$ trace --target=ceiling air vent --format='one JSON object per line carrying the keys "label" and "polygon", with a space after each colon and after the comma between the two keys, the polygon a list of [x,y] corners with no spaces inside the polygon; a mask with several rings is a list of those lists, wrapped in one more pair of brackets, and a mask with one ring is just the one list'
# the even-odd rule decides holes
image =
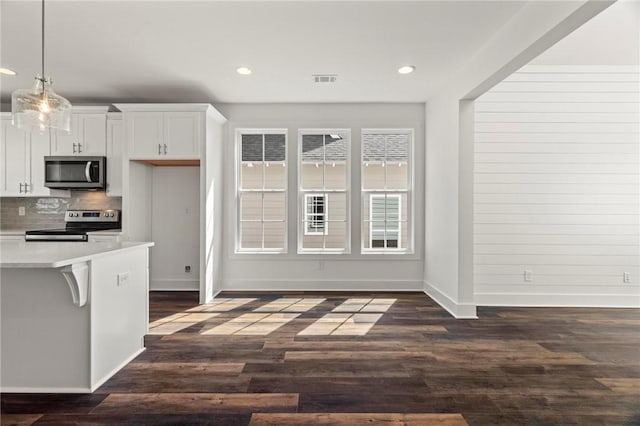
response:
{"label": "ceiling air vent", "polygon": [[337,79],[337,75],[313,75],[314,81],[316,83],[335,83]]}

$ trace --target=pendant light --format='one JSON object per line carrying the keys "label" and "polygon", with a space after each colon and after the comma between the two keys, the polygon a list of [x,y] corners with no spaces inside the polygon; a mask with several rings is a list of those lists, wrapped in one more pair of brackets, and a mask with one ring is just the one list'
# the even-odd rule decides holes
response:
{"label": "pendant light", "polygon": [[45,76],[45,7],[44,0],[42,0],[41,40],[42,44],[41,58],[42,74],[36,74],[34,85],[29,89],[17,89],[12,94],[12,122],[16,127],[26,129],[35,129],[41,132],[55,130],[70,132],[71,128],[71,103],[66,99],[53,91],[51,78]]}

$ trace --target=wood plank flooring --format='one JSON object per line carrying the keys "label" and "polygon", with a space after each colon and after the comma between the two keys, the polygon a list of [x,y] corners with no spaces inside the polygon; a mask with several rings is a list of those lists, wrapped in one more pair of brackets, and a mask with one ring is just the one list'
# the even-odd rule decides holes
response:
{"label": "wood plank flooring", "polygon": [[199,307],[196,293],[151,293],[150,320],[154,325],[146,339],[147,350],[92,394],[5,394],[1,395],[1,425],[87,425],[92,424],[171,425],[399,425],[640,425],[640,309],[518,308],[480,308],[478,320],[456,320],[422,293],[224,293],[225,302]]}

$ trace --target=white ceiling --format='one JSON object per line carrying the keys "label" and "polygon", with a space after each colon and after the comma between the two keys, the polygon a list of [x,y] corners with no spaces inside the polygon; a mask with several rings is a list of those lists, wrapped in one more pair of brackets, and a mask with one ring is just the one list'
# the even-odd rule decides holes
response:
{"label": "white ceiling", "polygon": [[[51,76],[59,93],[76,103],[107,102],[423,102],[432,93],[527,2],[521,1],[367,1],[347,2],[315,1],[258,2],[238,1],[77,1],[55,0],[47,3],[47,74]],[[40,1],[0,0],[1,36],[0,66],[14,69],[19,75],[12,77],[1,76],[1,101],[6,102],[15,88],[31,86],[33,77],[40,67]],[[311,74],[339,74],[336,84],[314,84]],[[396,68],[405,64],[416,65],[416,71],[409,75],[399,75]],[[253,69],[253,76],[240,76],[234,71],[239,65]],[[554,2],[549,2],[549,11],[553,13]]]}
{"label": "white ceiling", "polygon": [[640,65],[640,0],[619,0],[614,4],[606,9],[535,59],[531,64],[542,65]]}

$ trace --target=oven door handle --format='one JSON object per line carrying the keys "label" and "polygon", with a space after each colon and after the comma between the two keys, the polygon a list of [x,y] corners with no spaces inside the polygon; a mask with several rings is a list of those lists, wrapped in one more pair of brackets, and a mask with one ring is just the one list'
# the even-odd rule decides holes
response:
{"label": "oven door handle", "polygon": [[92,183],[90,171],[92,161],[87,161],[87,163],[85,169],[85,176],[87,180],[87,182]]}

